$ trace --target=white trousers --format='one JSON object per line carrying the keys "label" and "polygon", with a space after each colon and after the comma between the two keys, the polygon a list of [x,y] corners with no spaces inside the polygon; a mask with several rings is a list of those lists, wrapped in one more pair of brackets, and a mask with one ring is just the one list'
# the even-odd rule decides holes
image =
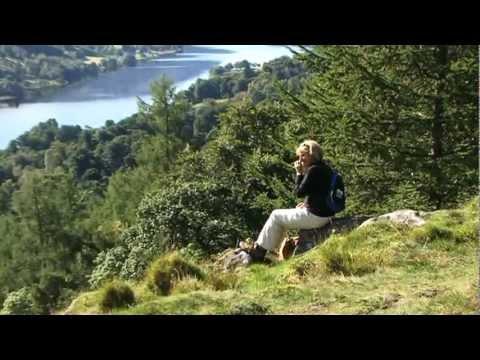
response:
{"label": "white trousers", "polygon": [[306,208],[295,208],[293,209],[278,209],[273,211],[264,226],[256,242],[261,247],[269,251],[278,252],[284,238],[288,229],[310,229],[322,227],[330,221],[330,217],[320,217],[313,214]]}

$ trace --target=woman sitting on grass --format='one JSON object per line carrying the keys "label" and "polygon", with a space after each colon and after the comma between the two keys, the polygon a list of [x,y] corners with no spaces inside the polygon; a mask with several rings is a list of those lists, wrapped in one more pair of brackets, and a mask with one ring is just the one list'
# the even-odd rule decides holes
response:
{"label": "woman sitting on grass", "polygon": [[323,155],[319,144],[312,140],[306,140],[297,148],[296,153],[298,160],[293,164],[296,172],[295,194],[299,197],[305,197],[303,202],[299,203],[295,208],[274,210],[266,222],[252,249],[246,249],[242,250],[244,259],[243,263],[248,264],[254,262],[263,262],[267,251],[277,252],[281,245],[287,230],[296,229],[312,229],[321,227],[329,223],[331,218],[334,214],[327,206],[325,201],[328,193],[332,174],[332,170],[323,159]]}

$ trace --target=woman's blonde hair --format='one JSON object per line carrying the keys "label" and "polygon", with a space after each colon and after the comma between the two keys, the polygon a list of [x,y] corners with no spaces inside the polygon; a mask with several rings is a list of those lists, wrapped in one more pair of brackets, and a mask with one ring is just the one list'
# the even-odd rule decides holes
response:
{"label": "woman's blonde hair", "polygon": [[308,151],[311,156],[317,161],[321,161],[323,158],[323,153],[320,146],[316,141],[312,140],[305,140],[300,144],[296,150],[296,155],[299,156],[301,152]]}

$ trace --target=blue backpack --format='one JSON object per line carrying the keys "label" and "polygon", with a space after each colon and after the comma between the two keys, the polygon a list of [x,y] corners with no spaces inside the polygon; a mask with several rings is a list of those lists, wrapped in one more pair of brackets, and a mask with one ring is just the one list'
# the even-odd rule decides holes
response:
{"label": "blue backpack", "polygon": [[343,179],[341,175],[336,170],[332,169],[332,175],[329,189],[326,200],[326,205],[332,212],[337,213],[345,209],[346,200],[346,196]]}

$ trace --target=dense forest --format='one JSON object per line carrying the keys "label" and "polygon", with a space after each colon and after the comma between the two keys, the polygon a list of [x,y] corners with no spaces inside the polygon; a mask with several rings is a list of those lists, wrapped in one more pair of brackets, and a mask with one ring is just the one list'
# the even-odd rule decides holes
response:
{"label": "dense forest", "polygon": [[30,101],[50,91],[89,77],[94,77],[101,72],[116,70],[119,66],[135,66],[137,62],[152,57],[156,57],[165,52],[181,50],[181,46],[169,45],[0,45],[0,96],[14,96],[19,102]]}
{"label": "dense forest", "polygon": [[326,156],[344,176],[349,203],[344,214],[377,214],[401,208],[432,210],[463,204],[478,193],[478,48],[474,46],[318,46],[298,50],[292,58],[285,57],[257,66],[246,61],[212,69],[209,79],[200,79],[186,91],[176,92],[169,80],[164,78],[152,83],[152,103],[138,102],[138,113],[117,123],[109,121],[97,129],[58,125],[54,119],[41,123],[13,141],[0,155],[0,299],[24,313],[50,313],[64,306],[80,291],[97,287],[112,278],[139,279],[155,257],[177,248],[188,256],[203,257],[235,245],[239,239],[255,238],[269,214],[275,208],[293,206],[296,202],[292,190],[294,149],[304,138],[314,138],[321,143]]}

